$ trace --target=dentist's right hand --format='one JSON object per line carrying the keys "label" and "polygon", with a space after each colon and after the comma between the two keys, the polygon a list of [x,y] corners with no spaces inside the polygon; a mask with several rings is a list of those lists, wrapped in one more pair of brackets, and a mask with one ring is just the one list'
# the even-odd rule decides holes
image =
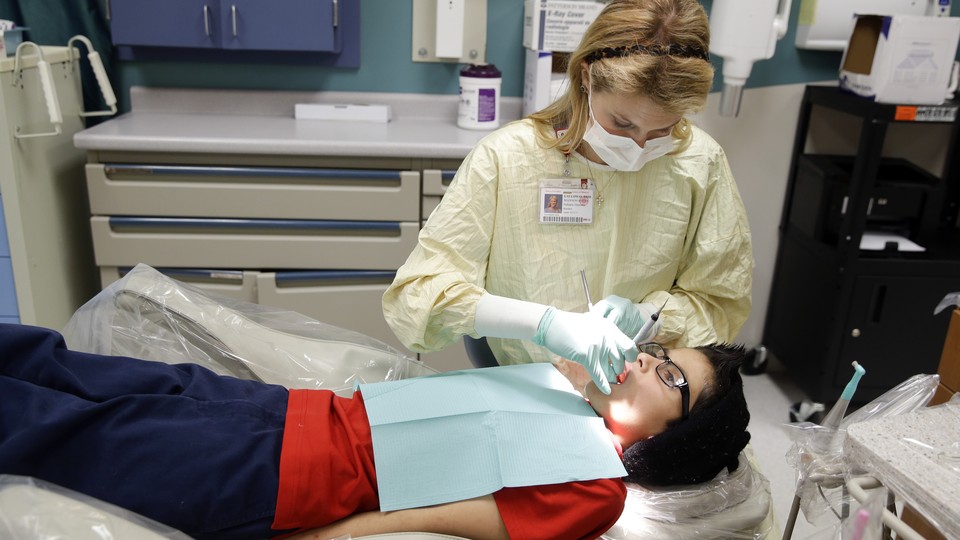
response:
{"label": "dentist's right hand", "polygon": [[475,331],[479,336],[518,339],[528,339],[559,356],[583,365],[599,389],[606,394],[610,394],[610,385],[624,369],[625,361],[635,361],[638,353],[635,343],[610,320],[594,313],[572,313],[541,304],[508,298],[484,293],[477,304],[475,320]]}
{"label": "dentist's right hand", "polygon": [[537,344],[543,346],[558,356],[574,361],[584,366],[598,388],[605,394],[610,394],[611,390],[610,386],[624,370],[625,361],[637,359],[638,351],[632,339],[624,334],[613,322],[596,314],[568,312],[549,307],[542,317],[537,332],[532,341]]}

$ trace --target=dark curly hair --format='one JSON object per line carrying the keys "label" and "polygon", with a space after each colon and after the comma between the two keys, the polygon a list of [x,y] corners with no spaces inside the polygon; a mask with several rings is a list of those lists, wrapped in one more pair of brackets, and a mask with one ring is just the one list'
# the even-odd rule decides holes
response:
{"label": "dark curly hair", "polygon": [[739,370],[745,355],[744,346],[737,344],[712,344],[693,348],[706,356],[714,370],[714,379],[705,385],[691,409],[687,420],[678,419],[670,423],[664,432],[633,444],[624,451],[624,462],[628,475],[624,480],[648,486],[664,486],[694,484],[710,481],[725,468],[732,472],[738,467],[740,453],[751,438],[746,430],[750,417],[743,391],[743,385]]}

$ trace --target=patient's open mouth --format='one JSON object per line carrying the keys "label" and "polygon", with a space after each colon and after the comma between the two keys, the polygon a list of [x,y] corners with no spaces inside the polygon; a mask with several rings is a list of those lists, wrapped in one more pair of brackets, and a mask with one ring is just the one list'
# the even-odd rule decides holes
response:
{"label": "patient's open mouth", "polygon": [[624,371],[617,376],[617,383],[622,384],[626,378],[631,369],[631,362],[626,362],[624,366]]}

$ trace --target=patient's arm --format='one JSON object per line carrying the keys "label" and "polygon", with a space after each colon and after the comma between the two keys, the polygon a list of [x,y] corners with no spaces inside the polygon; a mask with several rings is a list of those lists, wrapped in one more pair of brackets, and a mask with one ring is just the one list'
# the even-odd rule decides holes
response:
{"label": "patient's arm", "polygon": [[354,515],[324,527],[311,530],[289,538],[299,540],[327,540],[349,533],[352,537],[395,532],[423,532],[453,535],[477,540],[492,539],[509,539],[508,534],[492,494],[478,498],[434,506],[389,512],[367,512]]}

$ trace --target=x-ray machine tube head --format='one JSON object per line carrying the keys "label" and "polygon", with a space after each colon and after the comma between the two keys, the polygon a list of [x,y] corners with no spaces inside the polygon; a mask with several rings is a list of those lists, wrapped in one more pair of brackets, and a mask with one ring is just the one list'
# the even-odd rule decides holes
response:
{"label": "x-ray machine tube head", "polygon": [[776,42],[784,36],[787,30],[792,0],[713,0],[710,16],[711,38],[710,52],[723,58],[722,70],[723,80],[720,108],[720,115],[736,117],[739,113],[742,91],[751,71],[754,62],[771,58],[775,51]]}

